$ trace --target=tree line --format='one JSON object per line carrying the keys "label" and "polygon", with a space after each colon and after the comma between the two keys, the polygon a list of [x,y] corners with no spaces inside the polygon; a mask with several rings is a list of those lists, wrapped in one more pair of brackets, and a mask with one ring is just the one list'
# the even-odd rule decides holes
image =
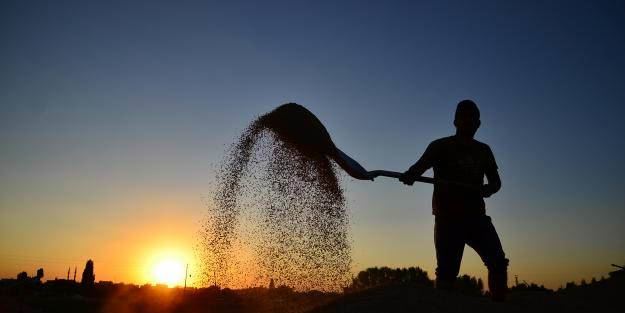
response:
{"label": "tree line", "polygon": [[[412,285],[428,287],[434,287],[434,281],[430,279],[427,272],[419,267],[398,268],[380,267],[372,267],[359,272],[352,280],[349,286],[343,289],[346,293],[355,292],[371,288],[395,285]],[[484,282],[479,278],[472,277],[468,275],[461,275],[456,281],[456,289],[463,293],[471,295],[475,295],[479,296],[484,294]]]}

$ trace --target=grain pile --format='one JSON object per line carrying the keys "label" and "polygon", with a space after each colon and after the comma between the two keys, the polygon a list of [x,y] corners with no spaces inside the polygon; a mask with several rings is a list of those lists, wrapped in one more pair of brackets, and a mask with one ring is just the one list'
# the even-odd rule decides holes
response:
{"label": "grain pile", "polygon": [[350,280],[351,255],[348,234],[348,217],[345,200],[335,166],[327,157],[335,148],[325,128],[313,114],[300,105],[290,103],[281,106],[253,121],[231,148],[218,170],[207,219],[202,225],[199,249],[203,270],[204,283],[234,288],[267,285],[271,278],[278,285],[284,284],[299,289],[338,290]]}

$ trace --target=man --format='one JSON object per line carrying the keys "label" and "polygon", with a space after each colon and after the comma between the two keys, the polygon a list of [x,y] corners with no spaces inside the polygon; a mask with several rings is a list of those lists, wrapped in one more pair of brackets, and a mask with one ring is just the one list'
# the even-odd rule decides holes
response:
{"label": "man", "polygon": [[[429,168],[433,168],[435,179],[459,183],[437,183],[434,187],[432,204],[435,217],[434,238],[437,258],[436,281],[437,289],[451,289],[458,274],[465,244],[469,245],[479,254],[489,271],[488,282],[492,300],[503,301],[507,290],[507,269],[508,263],[498,236],[489,216],[485,215],[485,204],[483,198],[488,198],[500,189],[501,183],[496,162],[490,147],[473,138],[480,125],[480,113],[476,104],[470,100],[462,100],[457,106],[454,122],[456,129],[456,135],[439,139],[432,142],[418,161],[399,177],[404,184],[411,185]],[[483,176],[487,177],[488,183],[484,184]]]}

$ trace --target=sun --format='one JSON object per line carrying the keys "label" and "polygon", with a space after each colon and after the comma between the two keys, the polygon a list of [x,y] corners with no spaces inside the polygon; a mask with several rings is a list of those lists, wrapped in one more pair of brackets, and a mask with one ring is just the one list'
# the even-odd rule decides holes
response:
{"label": "sun", "polygon": [[155,263],[152,270],[152,276],[155,283],[160,284],[165,284],[169,287],[173,287],[184,283],[185,273],[185,266],[183,262],[179,260],[173,259],[164,259]]}
{"label": "sun", "polygon": [[[154,244],[146,246],[137,259],[144,261],[137,264],[137,272],[138,280],[146,284],[159,284],[166,285],[171,288],[176,287],[189,286],[194,285],[191,277],[195,269],[195,260],[193,256],[193,252],[185,243],[170,241],[160,240]],[[185,275],[187,280],[185,283]]]}

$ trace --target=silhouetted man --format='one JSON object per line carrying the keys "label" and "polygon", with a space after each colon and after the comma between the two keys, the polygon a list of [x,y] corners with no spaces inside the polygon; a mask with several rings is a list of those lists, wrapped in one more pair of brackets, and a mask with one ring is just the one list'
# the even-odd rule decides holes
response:
{"label": "silhouetted man", "polygon": [[[476,104],[470,100],[462,100],[457,106],[454,122],[456,129],[456,135],[439,139],[432,142],[418,161],[399,178],[405,184],[410,185],[429,168],[433,168],[435,179],[463,183],[467,185],[437,183],[434,187],[432,203],[435,219],[434,236],[437,260],[436,277],[436,288],[451,289],[458,274],[465,244],[467,244],[477,252],[489,270],[488,281],[491,294],[494,300],[503,301],[507,288],[507,269],[508,263],[498,236],[489,216],[485,215],[485,203],[483,199],[489,197],[500,189],[501,183],[496,162],[490,147],[473,138],[480,125],[480,113]],[[484,176],[486,176],[488,183],[484,184]]]}

